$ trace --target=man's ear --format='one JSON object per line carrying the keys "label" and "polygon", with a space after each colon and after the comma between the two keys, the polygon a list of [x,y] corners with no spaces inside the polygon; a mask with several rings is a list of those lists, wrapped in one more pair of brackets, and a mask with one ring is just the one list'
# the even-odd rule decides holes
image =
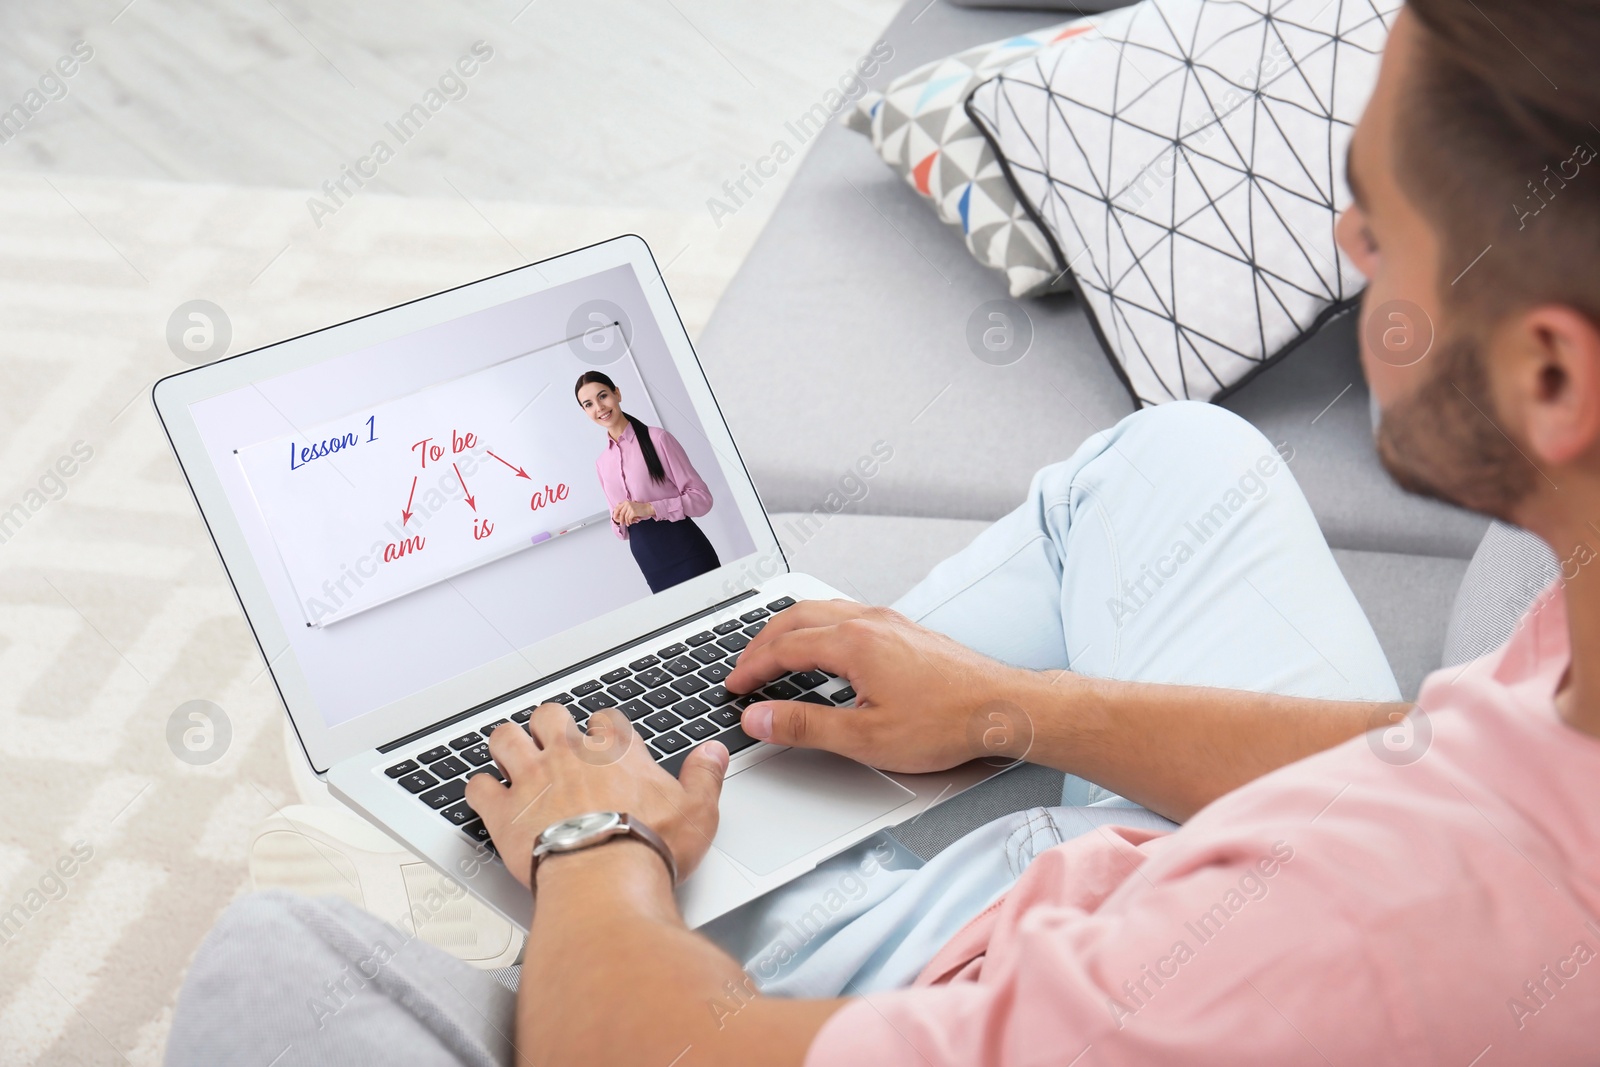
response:
{"label": "man's ear", "polygon": [[1515,416],[1537,461],[1562,466],[1600,449],[1600,328],[1588,316],[1564,305],[1548,305],[1535,308],[1524,315],[1517,328],[1517,345],[1524,358],[1513,361],[1516,367],[1510,386],[1512,404],[1522,410]]}

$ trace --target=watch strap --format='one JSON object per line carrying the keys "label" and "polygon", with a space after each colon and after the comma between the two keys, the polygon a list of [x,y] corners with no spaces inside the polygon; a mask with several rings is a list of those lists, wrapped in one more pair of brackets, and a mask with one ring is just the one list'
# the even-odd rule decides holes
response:
{"label": "watch strap", "polygon": [[581,851],[600,846],[623,837],[632,837],[646,844],[658,854],[666,865],[672,886],[676,886],[678,882],[678,869],[670,849],[661,837],[646,824],[627,813],[623,812],[617,825],[606,835],[571,848],[541,850],[537,839],[531,859],[529,878],[530,891],[537,895],[537,874],[542,861],[549,856]]}

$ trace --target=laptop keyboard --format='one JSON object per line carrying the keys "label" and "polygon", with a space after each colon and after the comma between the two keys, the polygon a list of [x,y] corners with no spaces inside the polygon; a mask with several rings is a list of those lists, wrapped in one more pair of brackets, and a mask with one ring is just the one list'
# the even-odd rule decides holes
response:
{"label": "laptop keyboard", "polygon": [[494,730],[508,721],[526,725],[536,707],[549,702],[564,704],[582,731],[591,714],[615,706],[627,716],[656,762],[675,775],[694,745],[716,738],[734,755],[758,743],[739,727],[742,709],[762,699],[801,700],[825,705],[854,703],[855,691],[847,685],[822,696],[837,677],[822,671],[795,672],[775,680],[750,695],[734,696],[722,685],[743,650],[771,616],[795,603],[785,596],[762,607],[754,607],[618,667],[538,699],[510,716],[491,720],[385,768],[387,776],[474,841],[494,850],[487,830],[463,798],[467,779],[483,772],[505,781],[489,753],[487,740]]}

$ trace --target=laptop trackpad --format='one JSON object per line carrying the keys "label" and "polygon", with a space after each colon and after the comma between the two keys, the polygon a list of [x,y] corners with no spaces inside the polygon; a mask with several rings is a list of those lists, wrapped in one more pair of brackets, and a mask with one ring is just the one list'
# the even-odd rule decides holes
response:
{"label": "laptop trackpad", "polygon": [[714,845],[757,874],[767,874],[909,801],[915,794],[874,770],[830,753],[792,748],[726,780],[720,803],[720,824]]}

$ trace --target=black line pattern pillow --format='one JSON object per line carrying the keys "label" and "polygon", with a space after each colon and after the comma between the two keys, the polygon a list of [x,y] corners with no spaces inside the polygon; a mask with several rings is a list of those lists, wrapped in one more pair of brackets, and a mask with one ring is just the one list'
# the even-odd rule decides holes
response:
{"label": "black line pattern pillow", "polygon": [[1097,18],[1095,30],[1043,50],[977,87],[968,100],[967,111],[992,144],[1020,198],[1050,237],[1062,267],[1071,270],[1108,355],[1141,406],[1179,399],[1216,400],[1281,355],[1359,293],[1363,280],[1342,258],[1333,239],[1336,216],[1349,202],[1343,163],[1349,137],[1370,93],[1399,0],[1148,0]]}

